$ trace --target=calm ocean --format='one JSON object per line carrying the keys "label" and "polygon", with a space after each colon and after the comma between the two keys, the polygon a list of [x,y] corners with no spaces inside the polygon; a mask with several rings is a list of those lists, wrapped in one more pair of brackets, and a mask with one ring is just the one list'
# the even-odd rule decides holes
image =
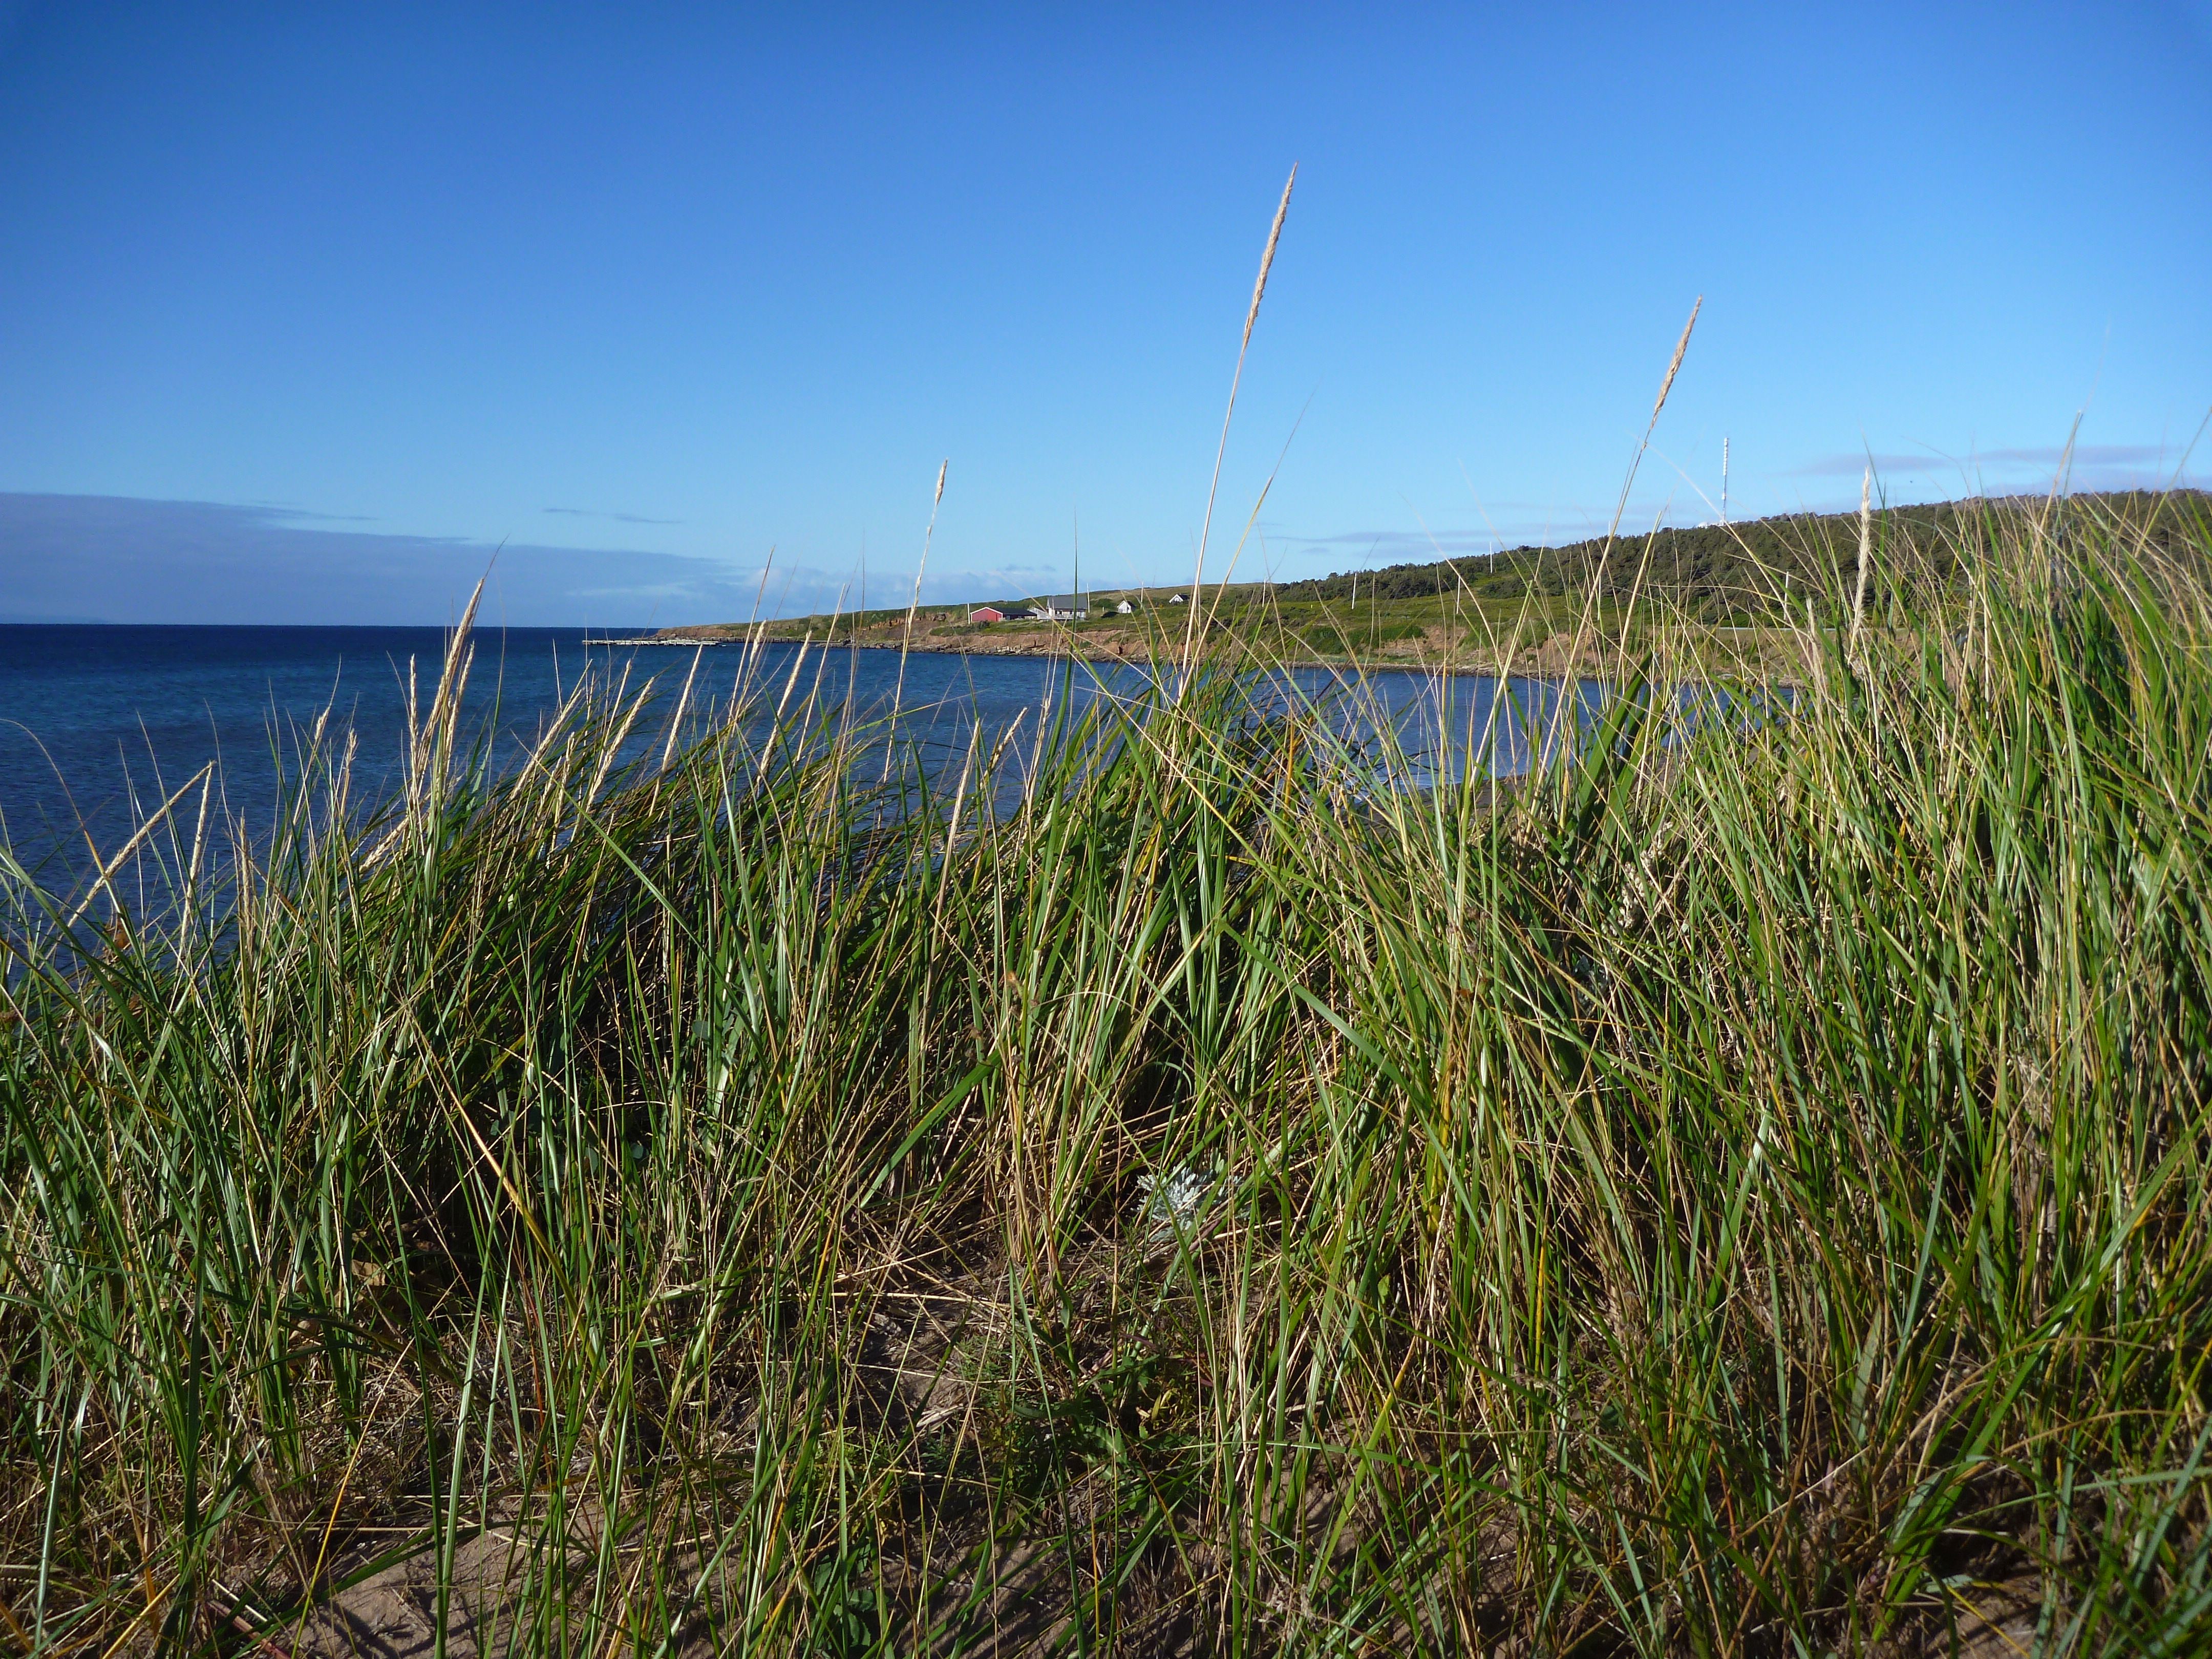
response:
{"label": "calm ocean", "polygon": [[[425,703],[435,684],[446,637],[439,629],[117,626],[0,624],[0,832],[15,856],[60,890],[82,879],[94,847],[103,857],[126,841],[143,814],[210,760],[218,761],[222,801],[251,825],[268,822],[304,734],[326,709],[357,736],[356,790],[376,794],[396,786],[406,741],[406,684],[411,662]],[[490,721],[496,753],[513,757],[585,672],[657,682],[671,703],[694,659],[689,651],[586,645],[582,629],[481,631],[465,708],[477,731]],[[942,763],[957,764],[975,722],[994,733],[1042,703],[1067,666],[1041,658],[915,653],[908,661],[902,699],[908,734]],[[896,652],[815,653],[802,678],[834,702],[851,689],[861,710],[887,707],[899,672]],[[1423,676],[1380,676],[1379,686],[1398,714],[1437,729],[1437,688]],[[742,653],[725,648],[703,653],[693,698],[726,702]],[[1495,684],[1462,679],[1451,693],[1449,728],[1462,731],[1486,718]],[[770,646],[757,671],[780,685],[797,647]],[[1523,702],[1548,701],[1544,689],[1516,685]],[[1077,667],[1078,695],[1090,695],[1091,671]],[[1319,672],[1297,676],[1311,691],[1328,684]],[[1103,673],[1135,684],[1136,670],[1101,669]]]}

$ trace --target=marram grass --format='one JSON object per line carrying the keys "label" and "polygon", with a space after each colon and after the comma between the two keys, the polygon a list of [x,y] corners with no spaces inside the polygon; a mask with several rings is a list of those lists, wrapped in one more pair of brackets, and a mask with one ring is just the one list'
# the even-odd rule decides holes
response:
{"label": "marram grass", "polygon": [[343,754],[317,750],[276,832],[219,859],[184,802],[145,843],[191,902],[92,925],[9,866],[0,1143],[0,1640],[33,1652],[1439,1653],[2203,1652],[2212,1640],[2212,1243],[2206,1089],[2212,1045],[2212,613],[2199,573],[2151,556],[2124,517],[2062,504],[1976,520],[1963,582],[1869,613],[1855,649],[1841,592],[1768,718],[1676,719],[1666,617],[1651,618],[1600,728],[1516,789],[1382,787],[1333,714],[1256,705],[1233,677],[1036,723],[923,782],[786,685],[666,744],[634,700],[580,696],[523,768],[496,770],[457,743],[458,648],[398,800],[380,811],[344,801]]}

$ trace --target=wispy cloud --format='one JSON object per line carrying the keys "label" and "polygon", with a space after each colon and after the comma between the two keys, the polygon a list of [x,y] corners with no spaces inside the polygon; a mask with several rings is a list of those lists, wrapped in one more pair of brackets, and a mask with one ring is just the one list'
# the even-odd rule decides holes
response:
{"label": "wispy cloud", "polygon": [[[924,603],[947,604],[1030,595],[1052,591],[1066,591],[1069,578],[1065,567],[1044,563],[1008,563],[984,568],[949,571],[939,575],[925,575],[922,589]],[[1121,585],[1118,579],[1097,578],[1086,572],[1083,582],[1086,588]]]}
{"label": "wispy cloud", "polygon": [[495,549],[467,540],[319,527],[294,508],[105,496],[0,493],[0,588],[10,615],[27,621],[86,617],[123,623],[443,623],[457,614],[477,580],[489,573],[486,618],[514,625],[623,626],[726,619],[749,612],[758,579],[717,561],[641,550],[592,550],[520,543]]}
{"label": "wispy cloud", "polygon": [[678,526],[686,522],[680,520],[655,518],[631,513],[606,511],[554,506],[543,508],[543,512],[548,514],[599,520],[641,526]]}
{"label": "wispy cloud", "polygon": [[1389,559],[1487,553],[1498,544],[1498,538],[1486,531],[1446,530],[1435,532],[1397,529],[1352,531],[1322,536],[1279,535],[1270,538],[1273,544],[1287,550],[1356,549],[1373,553],[1378,558]]}
{"label": "wispy cloud", "polygon": [[[1877,474],[1972,477],[1985,471],[2037,468],[2051,472],[2067,462],[2069,453],[2059,446],[1992,449],[1957,457],[1929,452],[1867,453],[1856,452],[1826,456],[1785,471],[1782,477],[1857,477],[1871,459]],[[2139,445],[2078,445],[2070,453],[2071,465],[2076,469],[2172,467],[2181,458],[2172,447]]]}
{"label": "wispy cloud", "polygon": [[331,514],[314,511],[283,502],[256,501],[245,504],[251,507],[266,512],[271,518],[296,522],[337,523],[371,523],[376,521],[373,515],[356,514]]}

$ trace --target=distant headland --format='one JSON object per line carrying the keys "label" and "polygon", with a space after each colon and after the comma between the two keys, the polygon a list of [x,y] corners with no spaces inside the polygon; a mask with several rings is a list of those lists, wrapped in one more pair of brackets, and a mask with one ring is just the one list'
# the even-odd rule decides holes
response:
{"label": "distant headland", "polygon": [[[1625,632],[1668,623],[1687,629],[1715,666],[1769,671],[1794,656],[1809,606],[1816,621],[1856,602],[1880,611],[1910,589],[1954,586],[1964,570],[1960,550],[1978,544],[1990,519],[2033,520],[2050,496],[1978,497],[1875,509],[1867,520],[1869,565],[1861,592],[1859,513],[1790,514],[1408,563],[1295,581],[1206,584],[1196,599],[1208,648],[1242,648],[1270,660],[1484,672],[1558,672],[1597,665],[1620,649]],[[933,652],[1138,660],[1180,647],[1193,632],[1192,588],[1189,585],[1097,588],[1079,593],[980,596],[974,601],[671,628],[613,642],[694,647],[759,640]],[[2168,557],[2200,547],[2212,495],[2186,490],[2072,495],[2070,506],[2128,523]]]}

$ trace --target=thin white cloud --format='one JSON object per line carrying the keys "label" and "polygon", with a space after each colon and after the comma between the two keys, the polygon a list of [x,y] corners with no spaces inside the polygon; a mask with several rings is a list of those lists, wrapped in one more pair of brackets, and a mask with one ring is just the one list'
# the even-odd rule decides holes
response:
{"label": "thin white cloud", "polygon": [[724,619],[747,612],[754,591],[719,562],[648,551],[602,551],[519,543],[498,550],[464,540],[320,527],[291,508],[108,496],[0,494],[0,583],[10,615],[27,619],[82,617],[122,623],[442,623],[453,619],[487,571],[485,620],[520,625],[623,625]]}
{"label": "thin white cloud", "polygon": [[657,518],[628,512],[595,510],[550,505],[541,509],[545,514],[600,520],[633,525],[663,526],[681,526],[686,521],[681,520]]}
{"label": "thin white cloud", "polygon": [[1781,473],[1784,477],[1857,477],[1870,461],[1877,474],[1971,477],[1985,471],[2013,471],[2026,467],[2053,471],[2069,462],[2074,470],[2124,467],[2150,469],[2177,465],[2180,455],[2170,447],[2139,445],[2076,446],[2070,453],[2058,446],[2000,448],[1955,458],[1930,453],[1847,453],[1823,457]]}
{"label": "thin white cloud", "polygon": [[1498,538],[1488,532],[1389,529],[1346,532],[1320,537],[1279,535],[1273,538],[1277,545],[1288,549],[1324,549],[1352,548],[1371,552],[1379,556],[1395,556],[1403,553],[1486,554],[1498,544]]}

